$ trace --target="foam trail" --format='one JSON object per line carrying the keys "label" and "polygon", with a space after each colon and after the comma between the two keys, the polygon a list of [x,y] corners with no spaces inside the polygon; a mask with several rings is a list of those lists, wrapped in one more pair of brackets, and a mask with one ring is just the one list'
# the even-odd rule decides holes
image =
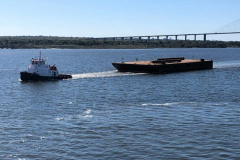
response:
{"label": "foam trail", "polygon": [[186,105],[194,105],[198,103],[196,102],[170,102],[166,103],[143,103],[142,106],[171,106]]}
{"label": "foam trail", "polygon": [[145,74],[143,73],[131,73],[127,72],[123,73],[117,72],[115,69],[114,71],[98,72],[91,73],[75,74],[72,75],[73,79],[89,78],[93,78],[108,77],[121,76],[136,75]]}
{"label": "foam trail", "polygon": [[227,68],[240,67],[240,60],[235,60],[231,61],[226,61],[218,62],[214,62],[214,68]]}

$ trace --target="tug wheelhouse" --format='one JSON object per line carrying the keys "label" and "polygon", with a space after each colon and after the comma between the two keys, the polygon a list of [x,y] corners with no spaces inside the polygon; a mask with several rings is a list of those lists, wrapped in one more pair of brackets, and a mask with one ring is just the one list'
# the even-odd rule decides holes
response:
{"label": "tug wheelhouse", "polygon": [[58,79],[65,79],[72,78],[72,76],[70,75],[63,74],[59,74],[59,73],[56,66],[55,65],[49,66],[51,65],[46,64],[46,60],[42,59],[41,58],[41,53],[40,51],[40,55],[39,59],[32,59],[30,64],[28,67],[28,71],[22,72],[20,73],[21,77],[20,75],[22,81],[37,80],[41,80]]}

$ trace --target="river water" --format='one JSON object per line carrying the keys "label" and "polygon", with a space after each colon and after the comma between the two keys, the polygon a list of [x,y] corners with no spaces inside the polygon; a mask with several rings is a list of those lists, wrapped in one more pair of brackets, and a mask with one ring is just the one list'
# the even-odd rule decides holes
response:
{"label": "river water", "polygon": [[[42,57],[48,57],[47,62],[51,64],[56,64],[60,73],[68,73],[73,75],[73,79],[69,80],[42,82],[21,82],[19,72],[27,69],[30,59],[38,57],[40,50],[36,49],[28,50],[19,49],[14,50],[0,49],[1,60],[0,67],[1,80],[0,91],[0,159],[115,159],[240,159],[240,153],[240,68],[240,49],[228,49],[154,49],[96,50],[41,49]],[[110,63],[117,61],[132,61],[136,59],[141,60],[152,60],[163,57],[181,57],[198,59],[202,58],[214,60],[214,69],[161,75],[125,73],[118,73]]]}

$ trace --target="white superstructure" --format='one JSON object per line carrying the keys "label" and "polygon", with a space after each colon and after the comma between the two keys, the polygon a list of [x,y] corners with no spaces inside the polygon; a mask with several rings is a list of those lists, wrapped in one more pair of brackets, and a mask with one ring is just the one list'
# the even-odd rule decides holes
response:
{"label": "white superstructure", "polygon": [[55,65],[51,66],[45,63],[47,61],[43,59],[41,59],[41,53],[39,59],[33,59],[32,58],[31,63],[28,68],[28,73],[35,73],[41,76],[56,77],[59,75],[57,68]]}

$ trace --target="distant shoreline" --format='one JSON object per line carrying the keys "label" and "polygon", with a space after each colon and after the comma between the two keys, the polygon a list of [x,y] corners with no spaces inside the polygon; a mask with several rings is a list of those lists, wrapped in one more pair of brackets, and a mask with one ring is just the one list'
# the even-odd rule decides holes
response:
{"label": "distant shoreline", "polygon": [[229,42],[221,41],[204,41],[176,40],[147,40],[143,39],[141,40],[127,41],[99,40],[88,38],[63,37],[33,36],[17,36],[13,37],[9,36],[0,37],[0,48],[5,49],[3,48],[10,49],[140,49],[163,48],[240,48],[240,41],[227,41]]}

